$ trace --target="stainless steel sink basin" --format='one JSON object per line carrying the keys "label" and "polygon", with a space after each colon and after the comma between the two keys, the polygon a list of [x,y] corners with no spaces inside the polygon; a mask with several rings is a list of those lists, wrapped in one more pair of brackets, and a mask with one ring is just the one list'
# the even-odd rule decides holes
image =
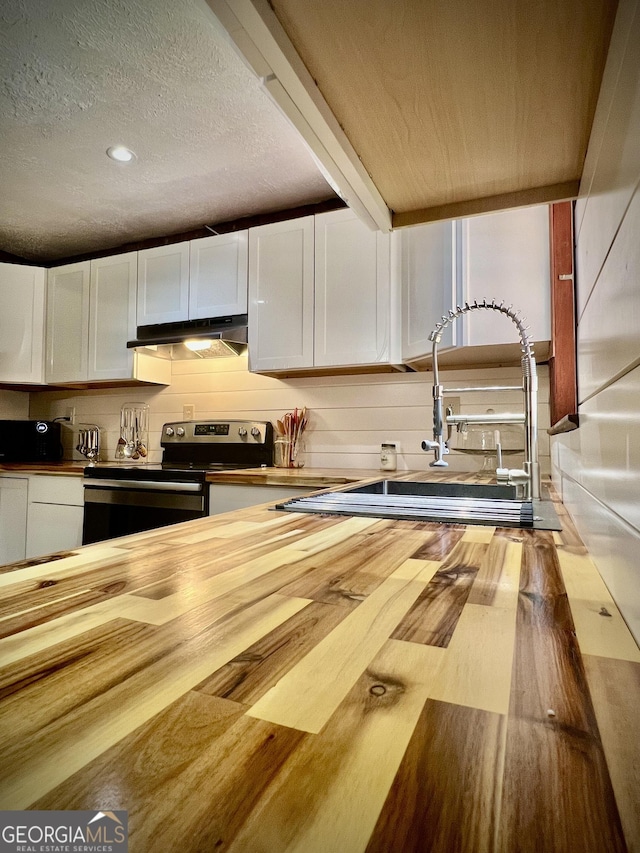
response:
{"label": "stainless steel sink basin", "polygon": [[551,501],[518,501],[516,486],[459,483],[411,482],[392,480],[381,480],[376,482],[339,491],[295,498],[279,504],[275,508],[285,511],[401,519],[407,520],[561,530]]}
{"label": "stainless steel sink basin", "polygon": [[355,486],[345,490],[348,494],[392,495],[407,496],[465,498],[478,498],[494,500],[517,500],[517,487],[510,485],[480,484],[474,483],[445,483],[424,481],[416,482],[393,480],[383,480],[361,486]]}

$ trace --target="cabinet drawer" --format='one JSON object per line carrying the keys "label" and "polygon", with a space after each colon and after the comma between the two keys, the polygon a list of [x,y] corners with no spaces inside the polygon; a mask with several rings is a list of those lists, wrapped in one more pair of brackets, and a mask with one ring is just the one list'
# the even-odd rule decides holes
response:
{"label": "cabinet drawer", "polygon": [[29,486],[29,504],[34,502],[78,506],[83,506],[84,502],[83,495],[83,478],[75,476],[61,476],[31,475]]}

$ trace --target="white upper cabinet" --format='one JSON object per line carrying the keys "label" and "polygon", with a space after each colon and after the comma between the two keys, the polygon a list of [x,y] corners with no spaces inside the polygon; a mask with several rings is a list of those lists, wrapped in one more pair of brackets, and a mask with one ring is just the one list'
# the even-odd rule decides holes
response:
{"label": "white upper cabinet", "polygon": [[126,347],[126,342],[134,338],[136,331],[136,302],[137,252],[98,259],[91,262],[90,285],[88,380],[128,379],[132,377],[134,352]]}
{"label": "white upper cabinet", "polygon": [[[402,250],[403,358],[408,363],[431,356],[432,345],[428,337],[438,321],[451,310],[467,301],[495,300],[517,309],[526,320],[532,341],[549,342],[551,334],[550,296],[549,206],[535,206],[479,216],[453,222],[441,222],[404,229],[401,233]],[[466,348],[511,344],[517,354],[518,334],[513,324],[508,318],[489,311],[473,311],[454,321],[443,333],[439,351],[450,350],[447,364],[464,363],[467,356]],[[511,357],[502,350],[495,353],[502,359]],[[492,352],[488,349],[481,357],[490,361]]]}
{"label": "white upper cabinet", "polygon": [[249,347],[250,369],[256,372],[382,364],[388,363],[392,352],[391,331],[390,236],[369,230],[350,209],[331,212],[249,229]]}
{"label": "white upper cabinet", "polygon": [[307,368],[313,365],[314,279],[314,217],[309,217],[270,224],[249,230],[249,367],[254,372]]}
{"label": "white upper cabinet", "polygon": [[[517,209],[460,220],[462,266],[461,275],[463,300],[487,299],[511,305],[525,317],[530,328],[529,337],[534,341],[549,341],[551,335],[550,304],[551,300],[549,214],[548,205]],[[465,316],[464,343],[468,346],[476,346],[509,343],[517,341],[517,334],[511,321],[492,312],[478,311]]]}
{"label": "white upper cabinet", "polygon": [[88,362],[87,331],[89,319],[90,261],[53,268],[48,271],[47,313],[46,382],[52,384],[59,382],[82,381],[87,380]]}
{"label": "white upper cabinet", "polygon": [[247,301],[248,232],[247,230],[139,251],[138,256],[137,325],[148,325],[247,313]]}
{"label": "white upper cabinet", "polygon": [[190,319],[199,319],[247,313],[248,236],[248,231],[243,231],[219,235],[192,241],[190,249],[189,302],[188,314]]}
{"label": "white upper cabinet", "polygon": [[40,384],[44,382],[45,269],[37,267],[1,263],[0,268],[0,302],[2,306],[0,313],[0,382],[13,383]]}
{"label": "white upper cabinet", "polygon": [[345,209],[315,216],[315,312],[314,365],[318,367],[384,363],[390,359],[390,235],[369,229],[351,210]]}
{"label": "white upper cabinet", "polygon": [[133,252],[51,269],[48,273],[46,370],[46,382],[50,384],[83,383],[91,381],[135,380],[158,384],[170,383],[171,366],[169,361],[133,352],[127,348],[127,341],[135,337],[137,253]]}
{"label": "white upper cabinet", "polygon": [[[402,358],[408,361],[430,353],[432,346],[428,336],[441,316],[456,304],[457,295],[455,221],[433,223],[408,228],[401,231],[402,293]],[[450,326],[443,334],[441,347],[450,347],[455,343],[457,330]]]}
{"label": "white upper cabinet", "polygon": [[140,251],[138,255],[137,325],[147,325],[180,321],[188,319],[189,297],[189,241]]}

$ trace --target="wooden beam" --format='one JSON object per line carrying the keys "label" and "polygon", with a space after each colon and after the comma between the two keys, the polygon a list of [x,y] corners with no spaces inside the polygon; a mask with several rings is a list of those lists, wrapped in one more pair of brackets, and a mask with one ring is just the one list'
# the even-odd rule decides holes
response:
{"label": "wooden beam", "polygon": [[565,182],[475,199],[468,199],[463,201],[393,214],[392,224],[394,229],[440,220],[453,219],[477,215],[514,208],[555,202],[577,198],[579,186],[578,179]]}
{"label": "wooden beam", "polygon": [[575,294],[573,268],[573,206],[569,201],[550,206],[552,342],[552,353],[549,363],[550,387],[550,421],[552,426],[567,416],[577,413],[577,385],[575,311]]}

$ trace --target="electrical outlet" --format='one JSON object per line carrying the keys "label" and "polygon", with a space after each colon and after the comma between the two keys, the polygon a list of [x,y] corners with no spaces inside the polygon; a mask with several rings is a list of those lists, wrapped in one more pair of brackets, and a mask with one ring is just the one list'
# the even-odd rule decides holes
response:
{"label": "electrical outlet", "polygon": [[188,420],[193,420],[195,417],[195,406],[192,404],[187,404],[183,406],[183,420],[187,421]]}
{"label": "electrical outlet", "polygon": [[67,422],[71,425],[75,425],[76,421],[76,411],[75,407],[68,407],[65,411],[65,417],[67,418]]}

